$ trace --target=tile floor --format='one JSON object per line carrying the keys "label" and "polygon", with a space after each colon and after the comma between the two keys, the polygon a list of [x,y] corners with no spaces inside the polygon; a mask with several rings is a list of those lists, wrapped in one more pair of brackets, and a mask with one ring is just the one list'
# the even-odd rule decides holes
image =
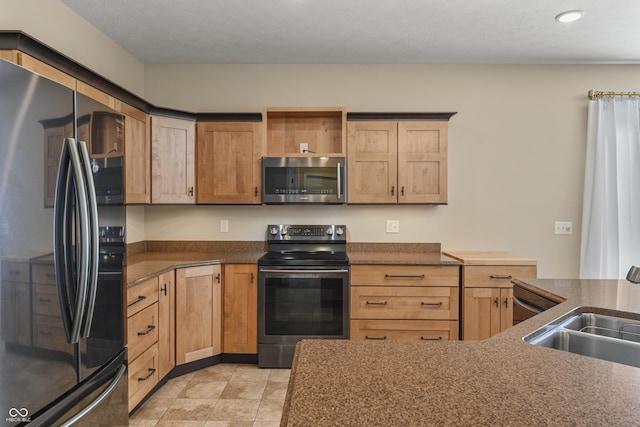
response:
{"label": "tile floor", "polygon": [[182,376],[170,380],[141,406],[130,418],[130,426],[185,427],[276,427],[280,425],[280,420],[290,373],[290,369],[261,369],[254,365],[228,364],[220,364]]}

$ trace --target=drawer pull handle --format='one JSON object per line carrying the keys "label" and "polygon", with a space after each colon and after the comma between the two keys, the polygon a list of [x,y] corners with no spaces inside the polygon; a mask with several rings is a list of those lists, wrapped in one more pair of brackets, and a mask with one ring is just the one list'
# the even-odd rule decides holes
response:
{"label": "drawer pull handle", "polygon": [[393,275],[385,274],[385,278],[392,279],[416,279],[420,280],[425,278],[425,274],[417,275]]}
{"label": "drawer pull handle", "polygon": [[46,277],[49,278],[54,278],[56,277],[55,274],[51,273],[46,273]]}
{"label": "drawer pull handle", "polygon": [[422,307],[423,306],[432,307],[439,307],[443,305],[443,303],[441,300],[440,302],[434,303],[425,302],[421,302]]}
{"label": "drawer pull handle", "polygon": [[366,301],[366,304],[369,305],[380,305],[382,306],[387,305],[387,301]]}
{"label": "drawer pull handle", "polygon": [[380,337],[375,337],[365,336],[365,339],[368,340],[386,340],[387,338],[386,336]]}
{"label": "drawer pull handle", "polygon": [[39,331],[39,334],[43,336],[51,336],[52,334],[52,332],[50,331],[41,331],[43,330]]}
{"label": "drawer pull handle", "polygon": [[426,337],[422,337],[422,335],[420,339],[424,341],[441,341],[444,339],[440,336],[435,338]]}
{"label": "drawer pull handle", "polygon": [[39,297],[38,300],[39,303],[47,304],[51,303],[51,299],[47,298],[45,298]]}
{"label": "drawer pull handle", "polygon": [[497,309],[498,307],[499,309],[499,299],[500,298],[496,297],[494,302]]}
{"label": "drawer pull handle", "polygon": [[509,301],[508,297],[505,297],[504,304],[505,304],[505,308],[508,308],[509,307],[508,303]]}
{"label": "drawer pull handle", "polygon": [[149,378],[155,374],[156,370],[155,368],[148,368],[149,374],[145,377],[140,377],[139,376],[138,381],[145,381],[149,379]]}
{"label": "drawer pull handle", "polygon": [[161,292],[163,292],[163,295],[166,296],[167,296],[167,290],[168,292],[167,283],[164,283],[164,285],[162,289],[161,287]]}
{"label": "drawer pull handle", "polygon": [[148,325],[148,329],[146,331],[140,332],[137,333],[138,336],[147,335],[153,331],[156,327],[153,325]]}
{"label": "drawer pull handle", "polygon": [[137,304],[147,299],[147,297],[145,296],[138,296],[138,299],[134,302],[128,305],[128,307],[132,307]]}
{"label": "drawer pull handle", "polygon": [[492,279],[505,280],[511,280],[513,277],[510,275],[490,275],[491,280]]}

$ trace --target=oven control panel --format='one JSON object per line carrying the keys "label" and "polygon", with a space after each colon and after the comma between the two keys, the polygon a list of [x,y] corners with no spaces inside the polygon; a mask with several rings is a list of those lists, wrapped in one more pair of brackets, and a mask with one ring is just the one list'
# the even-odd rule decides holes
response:
{"label": "oven control panel", "polygon": [[326,241],[338,241],[342,242],[346,241],[346,225],[286,225],[280,224],[278,225],[269,225],[267,228],[267,241],[274,241],[282,240],[291,241],[306,241],[311,240],[315,241],[319,240]]}

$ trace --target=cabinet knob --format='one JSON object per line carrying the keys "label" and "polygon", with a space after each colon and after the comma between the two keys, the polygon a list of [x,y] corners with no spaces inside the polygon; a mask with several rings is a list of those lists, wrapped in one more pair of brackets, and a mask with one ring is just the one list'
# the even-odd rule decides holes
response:
{"label": "cabinet knob", "polygon": [[505,308],[508,308],[509,305],[508,304],[509,300],[508,297],[505,297],[504,304],[505,304]]}
{"label": "cabinet knob", "polygon": [[497,309],[498,307],[499,309],[499,299],[500,298],[496,297],[494,302]]}
{"label": "cabinet knob", "polygon": [[216,276],[216,281],[219,285],[220,283],[221,277],[220,273],[217,273]]}
{"label": "cabinet knob", "polygon": [[253,283],[254,281],[254,276],[255,278],[253,271],[250,275],[250,283]]}
{"label": "cabinet knob", "polygon": [[257,197],[258,195],[258,187],[255,187],[254,192],[254,197]]}
{"label": "cabinet knob", "polygon": [[395,194],[395,186],[392,186],[391,189],[391,195],[394,196]]}
{"label": "cabinet knob", "polygon": [[404,196],[405,194],[405,188],[403,185],[401,188],[401,195]]}
{"label": "cabinet knob", "polygon": [[192,186],[190,186],[188,190],[188,193],[190,197],[193,197],[194,193],[194,187]]}
{"label": "cabinet knob", "polygon": [[168,291],[167,285],[165,282],[164,285],[162,289],[160,290],[163,292],[164,296],[167,296],[167,289]]}

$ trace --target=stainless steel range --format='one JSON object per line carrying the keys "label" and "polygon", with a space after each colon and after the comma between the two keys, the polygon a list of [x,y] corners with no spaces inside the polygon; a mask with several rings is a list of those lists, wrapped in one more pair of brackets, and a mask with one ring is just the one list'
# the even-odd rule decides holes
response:
{"label": "stainless steel range", "polygon": [[258,366],[266,368],[291,368],[296,343],[303,339],[349,339],[349,280],[350,274],[349,261],[346,251],[346,225],[269,225],[267,229],[267,253],[258,260],[259,269],[258,306]]}

